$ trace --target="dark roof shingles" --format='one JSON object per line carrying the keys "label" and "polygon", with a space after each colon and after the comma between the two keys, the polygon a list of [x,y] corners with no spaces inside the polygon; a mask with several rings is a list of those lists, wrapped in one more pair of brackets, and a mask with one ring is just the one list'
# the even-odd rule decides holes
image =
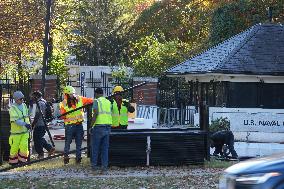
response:
{"label": "dark roof shingles", "polygon": [[239,34],[208,50],[178,65],[173,67],[166,71],[167,74],[205,73],[211,72],[216,73],[237,73],[264,74],[273,75],[279,73],[284,73],[284,28],[282,25],[268,24],[258,24]]}

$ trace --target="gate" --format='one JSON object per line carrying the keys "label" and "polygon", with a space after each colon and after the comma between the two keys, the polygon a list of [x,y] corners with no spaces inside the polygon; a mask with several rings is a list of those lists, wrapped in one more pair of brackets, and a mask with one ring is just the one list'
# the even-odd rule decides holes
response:
{"label": "gate", "polygon": [[17,77],[11,78],[7,76],[9,75],[5,75],[5,77],[1,79],[0,80],[0,111],[4,111],[9,109],[8,108],[12,101],[13,97],[13,93],[18,90],[22,91],[25,97],[25,101],[28,106],[30,102],[30,95],[32,88],[31,80],[29,79],[29,75],[25,76],[27,77],[19,78],[15,78]]}
{"label": "gate", "polygon": [[[111,75],[103,72],[101,72],[101,77],[99,78],[93,76],[95,75],[93,71],[88,72],[90,73],[82,72],[81,72],[74,78],[73,76],[72,78],[68,77],[67,81],[67,85],[71,85],[75,88],[77,93],[83,96],[90,97],[94,97],[94,91],[97,87],[101,87],[104,91],[104,94],[107,96],[111,94],[112,92],[113,87],[117,85],[121,85],[124,88],[128,88],[133,86],[133,79],[129,78],[119,79],[121,78],[112,78]],[[128,97],[133,97],[133,91],[131,90],[124,95]]]}

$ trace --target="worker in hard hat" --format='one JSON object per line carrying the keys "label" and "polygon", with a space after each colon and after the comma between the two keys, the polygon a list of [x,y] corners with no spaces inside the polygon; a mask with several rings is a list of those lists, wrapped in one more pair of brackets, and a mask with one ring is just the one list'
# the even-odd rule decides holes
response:
{"label": "worker in hard hat", "polygon": [[[64,164],[68,164],[70,159],[68,153],[69,155],[70,145],[72,143],[73,138],[75,139],[76,149],[76,163],[80,163],[82,158],[81,157],[81,149],[84,132],[82,123],[84,120],[84,115],[83,108],[79,110],[75,111],[64,116],[63,117],[64,122],[65,126],[65,137],[64,158]],[[60,104],[60,113],[63,114],[70,111],[83,106],[89,104],[93,103],[93,99],[81,96],[75,94],[75,89],[71,86],[66,86],[64,89],[64,99]]]}
{"label": "worker in hard hat", "polygon": [[11,125],[10,134],[11,132],[9,139],[10,149],[9,164],[14,165],[18,164],[19,163],[23,163],[27,161],[29,154],[29,136],[30,138],[29,132],[31,129],[30,121],[29,116],[29,110],[27,106],[23,101],[24,100],[24,96],[22,92],[21,91],[18,91],[14,92],[13,97],[15,101],[11,106],[9,110],[10,120]]}
{"label": "worker in hard hat", "polygon": [[128,123],[128,112],[132,113],[136,110],[135,109],[130,103],[129,100],[124,99],[122,98],[122,94],[124,90],[122,86],[115,86],[112,92],[113,94],[113,98],[112,121],[112,128],[115,129],[127,129]]}

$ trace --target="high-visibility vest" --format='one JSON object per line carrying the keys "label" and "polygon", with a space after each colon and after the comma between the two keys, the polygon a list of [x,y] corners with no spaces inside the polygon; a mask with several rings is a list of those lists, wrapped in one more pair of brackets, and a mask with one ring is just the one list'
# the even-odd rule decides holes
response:
{"label": "high-visibility vest", "polygon": [[113,118],[112,122],[112,126],[114,127],[117,127],[121,125],[126,126],[128,125],[128,110],[124,103],[125,102],[127,102],[127,100],[123,99],[121,106],[120,112],[118,109],[118,106],[115,100],[113,103],[112,120]]}
{"label": "high-visibility vest", "polygon": [[27,133],[28,131],[28,129],[26,127],[16,124],[16,121],[20,119],[21,120],[28,124],[30,124],[29,115],[29,111],[25,103],[23,103],[23,109],[22,111],[18,108],[16,104],[14,104],[10,107],[9,112],[10,117],[11,129],[10,130],[11,134],[20,134]]}
{"label": "high-visibility vest", "polygon": [[96,100],[98,104],[98,114],[96,118],[95,124],[92,126],[99,125],[110,125],[112,124],[112,120],[111,103],[109,100],[104,97],[100,97],[97,99]]}
{"label": "high-visibility vest", "polygon": [[[75,111],[66,115],[64,119],[65,126],[66,125],[77,123],[83,122],[83,118],[84,114],[83,109],[82,109]],[[75,109],[83,106],[83,103],[82,98],[80,95],[78,98],[78,101],[75,108],[72,107],[68,107],[67,100],[68,99],[64,99],[60,104],[60,108],[64,108],[66,112],[68,112]]]}

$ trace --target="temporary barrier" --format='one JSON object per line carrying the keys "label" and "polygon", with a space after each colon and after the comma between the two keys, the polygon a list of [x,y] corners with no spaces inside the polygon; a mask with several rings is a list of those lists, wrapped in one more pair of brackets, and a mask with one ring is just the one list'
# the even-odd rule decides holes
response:
{"label": "temporary barrier", "polygon": [[183,129],[155,129],[151,130],[133,130],[129,131],[125,130],[116,131],[112,131],[110,138],[109,159],[110,165],[119,166],[163,165],[180,165],[199,164],[203,164],[207,154],[207,133],[199,130]]}

